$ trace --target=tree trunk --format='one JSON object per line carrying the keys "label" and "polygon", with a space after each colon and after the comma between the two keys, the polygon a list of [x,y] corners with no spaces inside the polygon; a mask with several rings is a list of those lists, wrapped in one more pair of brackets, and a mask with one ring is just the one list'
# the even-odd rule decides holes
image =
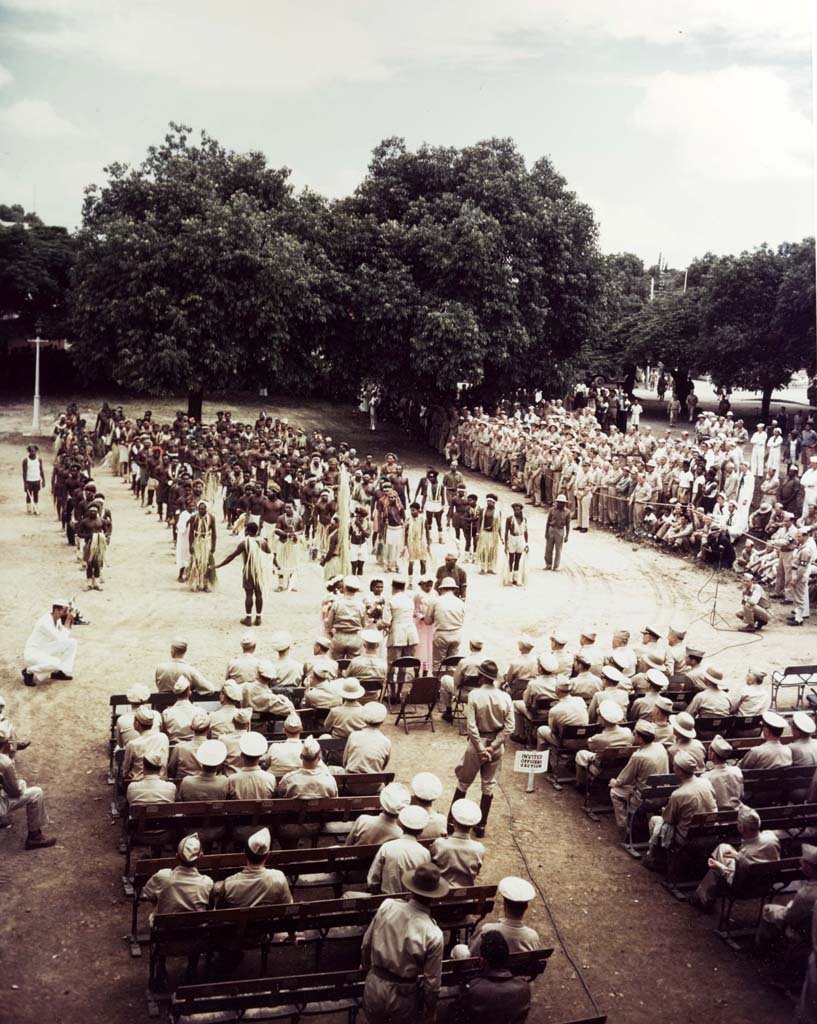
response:
{"label": "tree trunk", "polygon": [[193,417],[197,422],[201,423],[203,402],[203,389],[197,389],[188,391],[188,406],[187,413],[188,417]]}
{"label": "tree trunk", "polygon": [[682,406],[682,412],[685,407],[685,403],[686,399],[693,387],[692,382],[686,371],[678,367],[672,369],[672,374],[674,382],[674,389]]}
{"label": "tree trunk", "polygon": [[762,408],[761,412],[762,422],[768,426],[770,419],[770,408],[773,391],[773,386],[767,382],[762,389]]}

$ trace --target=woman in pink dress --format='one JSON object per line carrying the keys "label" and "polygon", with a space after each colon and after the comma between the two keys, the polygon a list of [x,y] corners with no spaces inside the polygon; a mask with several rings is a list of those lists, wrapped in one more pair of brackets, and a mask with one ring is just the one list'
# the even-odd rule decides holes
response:
{"label": "woman in pink dress", "polygon": [[418,641],[416,651],[416,657],[421,661],[421,672],[425,674],[431,674],[433,662],[432,648],[435,627],[426,623],[425,618],[435,599],[433,588],[434,576],[422,576],[418,584],[419,588],[414,594],[414,617],[418,635]]}

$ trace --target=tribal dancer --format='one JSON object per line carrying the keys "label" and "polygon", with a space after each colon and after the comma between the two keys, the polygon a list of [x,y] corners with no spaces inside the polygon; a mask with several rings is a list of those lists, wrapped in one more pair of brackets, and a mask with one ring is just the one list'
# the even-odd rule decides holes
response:
{"label": "tribal dancer", "polygon": [[527,581],[526,557],[528,552],[528,534],[527,521],[523,511],[523,506],[521,502],[512,503],[513,515],[506,520],[505,527],[504,544],[507,555],[507,561],[503,581],[503,585],[518,585],[525,586]]}
{"label": "tribal dancer", "polygon": [[288,589],[295,590],[295,574],[303,562],[306,554],[303,519],[295,513],[292,503],[287,503],[275,526],[276,544],[276,560],[278,564],[279,591]]}
{"label": "tribal dancer", "polygon": [[214,561],[214,554],[216,543],[216,528],[215,517],[209,511],[209,507],[206,501],[200,500],[197,506],[197,513],[189,520],[188,533],[190,557],[187,578],[188,585],[191,590],[208,592],[215,587],[217,580]]}
{"label": "tribal dancer", "polygon": [[405,527],[405,546],[408,557],[408,572],[409,590],[413,587],[414,562],[419,562],[419,570],[421,575],[425,575],[430,557],[431,538],[430,534],[431,530],[428,518],[422,515],[419,503],[413,502],[409,507],[410,515]]}
{"label": "tribal dancer", "polygon": [[22,461],[22,477],[23,481],[27,514],[39,515],[39,507],[38,503],[40,489],[45,487],[45,479],[42,459],[39,455],[39,449],[37,445],[29,445],[27,455]]}
{"label": "tribal dancer", "polygon": [[267,541],[259,536],[259,526],[251,521],[245,528],[245,537],[230,554],[213,568],[218,569],[224,566],[241,554],[243,561],[242,585],[245,593],[245,616],[241,621],[244,626],[253,625],[252,612],[255,605],[255,626],[261,626],[264,595],[270,590],[270,568],[268,560],[263,556],[271,554],[271,549]]}
{"label": "tribal dancer", "polygon": [[476,548],[476,557],[480,574],[495,574],[501,535],[501,516],[497,506],[497,496],[489,493],[486,497],[486,505],[484,509],[479,510],[478,537]]}
{"label": "tribal dancer", "polygon": [[100,574],[104,565],[108,542],[110,537],[110,519],[105,519],[101,513],[100,503],[95,502],[90,504],[87,510],[87,515],[76,525],[76,535],[84,541],[82,555],[88,582],[86,589],[92,589],[101,590]]}

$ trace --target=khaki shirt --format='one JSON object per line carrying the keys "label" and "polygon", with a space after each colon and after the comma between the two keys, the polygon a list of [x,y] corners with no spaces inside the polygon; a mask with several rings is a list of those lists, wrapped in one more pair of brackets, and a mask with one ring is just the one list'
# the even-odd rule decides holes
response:
{"label": "khaki shirt", "polygon": [[388,894],[404,892],[403,879],[404,874],[430,861],[430,854],[427,848],[421,845],[413,834],[405,834],[398,838],[385,842],[380,848],[368,872],[367,881],[373,890]]}
{"label": "khaki shirt", "polygon": [[603,688],[602,680],[595,674],[589,671],[584,671],[576,675],[572,680],[572,684],[571,695],[581,697],[587,705],[590,703],[594,695]]}
{"label": "khaki shirt", "polygon": [[263,712],[284,716],[288,715],[295,709],[292,701],[285,695],[273,692],[271,688],[266,682],[257,681],[243,686],[243,707],[251,707],[254,711]]}
{"label": "khaki shirt", "polygon": [[714,793],[718,810],[726,810],[737,809],[742,801],[743,787],[743,776],[740,767],[726,764],[717,766],[705,772],[704,777],[709,783]]}
{"label": "khaki shirt", "polygon": [[[387,899],[381,904],[364,936],[362,944],[362,963],[364,967],[375,967],[407,981],[415,980],[418,986],[423,1006],[433,1006],[440,989],[443,951],[443,934],[431,917],[427,907],[412,898],[407,900]],[[416,1019],[421,1021],[424,1017],[418,1008]]]}
{"label": "khaki shirt", "polygon": [[149,879],[141,893],[145,899],[157,903],[157,914],[166,914],[190,911],[204,911],[208,909],[214,882],[210,877],[201,874],[195,867],[180,865],[171,869],[167,868],[157,872]]}
{"label": "khaki shirt", "polygon": [[574,725],[580,726],[588,724],[588,709],[583,699],[578,696],[570,695],[561,699],[551,707],[548,717],[548,726],[552,731],[555,737],[559,737],[565,726]]}
{"label": "khaki shirt", "polygon": [[259,662],[259,658],[254,654],[246,654],[242,653],[229,661],[225,673],[225,680],[231,680],[236,682],[240,686],[254,682],[257,678],[257,670]]}
{"label": "khaki shirt", "polygon": [[429,822],[420,834],[419,839],[424,840],[436,839],[446,836],[448,832],[447,816],[427,808],[429,815]]}
{"label": "khaki shirt", "polygon": [[[531,653],[526,655],[521,655],[510,662],[504,676],[503,689],[510,690],[515,682],[529,681],[537,676],[539,671],[537,657]],[[481,653],[476,656],[471,656],[477,668],[483,657]],[[455,683],[457,683],[457,677],[455,671]],[[462,663],[456,667],[459,669]]]}
{"label": "khaki shirt", "polygon": [[333,776],[324,765],[314,769],[299,768],[285,775],[278,783],[277,792],[279,796],[304,799],[337,797],[338,793],[337,784]]}
{"label": "khaki shirt", "polygon": [[137,805],[153,803],[174,803],[177,795],[175,784],[156,775],[150,775],[129,784],[126,794],[126,800],[129,805]]}
{"label": "khaki shirt", "polygon": [[210,723],[209,736],[213,739],[220,739],[223,741],[225,737],[235,732],[234,716],[237,709],[233,704],[227,704],[221,706],[210,715]]}
{"label": "khaki shirt", "polygon": [[674,675],[683,673],[688,666],[685,644],[682,642],[674,644],[667,643],[665,659],[665,672],[670,679]]}
{"label": "khaki shirt", "polygon": [[634,751],[623,770],[617,778],[615,783],[617,787],[633,786],[638,790],[642,789],[645,782],[651,775],[664,775],[669,773],[669,761],[666,748],[661,744],[654,741]]}
{"label": "khaki shirt", "polygon": [[590,723],[595,724],[598,720],[598,709],[600,704],[604,701],[611,700],[619,704],[623,708],[626,717],[629,707],[629,698],[627,692],[619,686],[606,687],[592,697],[588,710],[588,715]]}
{"label": "khaki shirt", "polygon": [[357,596],[341,595],[332,603],[326,616],[326,627],[330,635],[339,634],[357,634],[365,628],[366,622],[366,616],[365,603],[362,597]]}
{"label": "khaki shirt", "polygon": [[313,676],[313,671],[320,669],[329,671],[332,679],[339,677],[338,662],[325,654],[313,655],[306,658],[303,664],[303,683],[306,688],[316,684],[319,680]]}
{"label": "khaki shirt", "polygon": [[687,708],[688,713],[694,717],[728,715],[730,714],[730,701],[728,693],[712,687],[707,687],[706,689],[697,693],[690,702]]}
{"label": "khaki shirt", "polygon": [[435,635],[445,636],[450,639],[457,636],[461,633],[465,620],[465,603],[451,591],[444,591],[426,614],[426,622],[435,627]]}
{"label": "khaki shirt", "polygon": [[[134,723],[135,715],[132,710],[118,717],[115,728],[117,747],[124,748],[130,740],[135,739],[139,734],[136,729]],[[162,714],[156,710],[152,710],[153,720],[152,730],[162,730]]]}
{"label": "khaki shirt", "polygon": [[439,868],[442,875],[452,886],[465,887],[473,885],[475,880],[481,869],[487,849],[483,844],[466,836],[455,834],[436,839],[431,848],[431,859]]}
{"label": "khaki shirt", "polygon": [[246,800],[265,799],[274,799],[276,792],[276,779],[273,774],[257,766],[239,768],[237,772],[229,776],[227,794],[228,799]]}
{"label": "khaki shirt", "polygon": [[792,753],[788,746],[783,744],[777,740],[765,742],[746,751],[741,761],[741,769],[756,768],[769,768],[792,765]]}
{"label": "khaki shirt", "polygon": [[514,727],[514,712],[511,697],[491,684],[485,684],[470,691],[466,709],[466,725],[468,738],[477,751],[489,750],[493,753],[501,750],[506,739],[512,734]]}
{"label": "khaki shirt", "polygon": [[220,688],[213,685],[193,666],[183,659],[171,659],[159,664],[155,671],[155,679],[156,687],[159,692],[172,692],[175,682],[182,675],[188,678],[191,684],[193,691],[201,693],[214,693]]}
{"label": "khaki shirt", "polygon": [[335,738],[347,738],[352,732],[366,728],[367,724],[363,715],[363,707],[358,701],[352,702],[346,702],[331,709],[326,717],[324,724],[324,730],[329,733]]}
{"label": "khaki shirt", "polygon": [[195,753],[207,737],[203,734],[198,734],[188,741],[184,741],[171,748],[168,763],[168,778],[179,780],[189,775],[197,774],[201,767]]}
{"label": "khaki shirt", "polygon": [[348,773],[379,773],[384,772],[389,761],[391,750],[391,740],[385,736],[379,727],[367,725],[349,735],[344,751],[343,765]]}
{"label": "khaki shirt", "polygon": [[285,875],[279,870],[266,868],[262,865],[246,865],[241,871],[228,877],[217,885],[217,893],[219,897],[219,903],[227,907],[251,907],[293,903],[291,892]]}
{"label": "khaki shirt", "polygon": [[159,752],[162,758],[163,766],[160,773],[163,778],[166,774],[166,770],[169,751],[169,742],[167,736],[154,730],[150,730],[139,735],[128,743],[125,748],[123,763],[123,778],[128,782],[143,778],[144,754],[148,752]]}
{"label": "khaki shirt", "polygon": [[403,592],[395,594],[386,601],[383,607],[382,623],[388,627],[387,646],[410,646],[418,643],[418,634],[414,618],[414,601],[412,596]]}
{"label": "khaki shirt", "polygon": [[331,681],[327,680],[310,687],[306,692],[304,696],[304,702],[307,706],[322,709],[327,709],[337,707],[342,703],[342,699],[329,685]]}
{"label": "khaki shirt", "polygon": [[267,771],[279,778],[301,766],[301,753],[304,745],[300,739],[290,737],[280,741],[274,741],[269,744],[267,756]]}
{"label": "khaki shirt", "polygon": [[791,752],[792,760],[792,765],[809,766],[817,766],[817,741],[813,738],[797,739],[788,745]]}
{"label": "khaki shirt", "polygon": [[199,773],[184,777],[179,786],[179,799],[183,801],[209,801],[227,799],[228,779],[225,775],[204,773],[200,768]]}
{"label": "khaki shirt", "polygon": [[172,743],[189,740],[192,738],[193,734],[191,726],[191,722],[196,709],[191,701],[187,699],[180,699],[162,712],[162,721],[165,732]]}
{"label": "khaki shirt", "polygon": [[299,686],[303,677],[303,664],[292,657],[288,656],[281,658],[280,655],[276,663],[276,667],[278,674],[278,681],[277,685],[291,687]]}
{"label": "khaki shirt", "polygon": [[718,810],[714,793],[705,777],[693,777],[682,783],[671,795],[668,802],[662,813],[664,822],[674,826],[677,833],[683,836],[687,834],[693,818],[696,814],[714,812]]}
{"label": "khaki shirt", "polygon": [[595,753],[608,748],[630,746],[633,741],[633,735],[631,729],[618,725],[607,725],[600,732],[588,737],[587,748]]}
{"label": "khaki shirt", "polygon": [[354,821],[347,837],[345,846],[382,844],[390,840],[398,838],[404,834],[396,818],[382,812],[377,815],[360,815]]}
{"label": "khaki shirt", "polygon": [[478,956],[481,948],[482,938],[488,931],[499,931],[506,940],[510,953],[531,951],[539,949],[543,946],[536,930],[519,922],[505,918],[501,918],[496,922],[489,922],[479,926],[473,934],[469,948],[472,956]]}
{"label": "khaki shirt", "polygon": [[376,655],[369,655],[361,654],[352,659],[344,675],[361,680],[384,680],[387,672],[386,660]]}
{"label": "khaki shirt", "polygon": [[703,743],[696,738],[690,739],[675,740],[668,749],[671,764],[679,751],[683,751],[691,755],[696,760],[696,771],[703,771],[705,767],[706,757],[705,749]]}
{"label": "khaki shirt", "polygon": [[762,714],[771,707],[771,694],[768,688],[754,684],[745,684],[732,694],[731,705],[731,713],[743,717],[747,717]]}

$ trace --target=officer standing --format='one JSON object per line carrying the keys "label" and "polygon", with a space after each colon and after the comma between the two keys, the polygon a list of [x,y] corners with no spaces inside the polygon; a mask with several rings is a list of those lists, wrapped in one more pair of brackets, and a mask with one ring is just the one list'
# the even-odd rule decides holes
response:
{"label": "officer standing", "polygon": [[559,493],[556,498],[555,505],[548,514],[545,532],[546,541],[545,554],[545,570],[559,571],[563,543],[567,543],[569,536],[571,515],[567,503],[566,495]]}

